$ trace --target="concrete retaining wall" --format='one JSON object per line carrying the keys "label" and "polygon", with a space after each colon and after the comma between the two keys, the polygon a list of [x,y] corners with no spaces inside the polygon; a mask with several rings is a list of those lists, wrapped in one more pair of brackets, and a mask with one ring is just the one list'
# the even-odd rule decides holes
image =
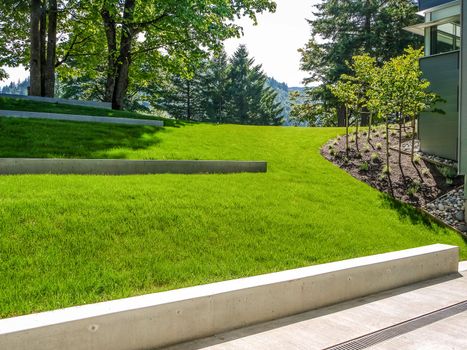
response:
{"label": "concrete retaining wall", "polygon": [[91,116],[68,114],[49,113],[41,112],[13,111],[7,110],[0,110],[0,116],[17,118],[30,119],[46,119],[66,121],[86,122],[99,123],[115,124],[136,125],[141,125],[163,127],[164,125],[163,121],[157,120],[151,120],[127,118],[104,117],[98,116]]}
{"label": "concrete retaining wall", "polygon": [[225,331],[302,312],[437,277],[458,272],[458,247],[443,245],[433,245],[425,247],[355,259],[264,275],[107,302],[0,320],[0,349],[17,350],[62,350],[117,350],[150,349],[212,335]]}
{"label": "concrete retaining wall", "polygon": [[267,162],[261,161],[235,161],[213,160],[133,160],[111,159],[58,159],[36,158],[0,158],[0,174],[7,175],[30,174],[70,174],[93,175],[125,175],[148,174],[162,174],[166,173],[179,174],[225,173],[258,172],[267,172]]}
{"label": "concrete retaining wall", "polygon": [[40,102],[44,102],[61,104],[72,105],[92,107],[100,108],[111,109],[111,103],[102,102],[94,101],[83,101],[66,99],[58,98],[54,98],[34,96],[19,95],[13,94],[1,94],[0,92],[0,97],[12,98],[23,99]]}

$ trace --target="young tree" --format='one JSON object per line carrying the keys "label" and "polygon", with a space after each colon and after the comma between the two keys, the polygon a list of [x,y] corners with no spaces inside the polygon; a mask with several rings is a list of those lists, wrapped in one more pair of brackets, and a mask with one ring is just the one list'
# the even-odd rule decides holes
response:
{"label": "young tree", "polygon": [[430,83],[426,80],[422,79],[422,73],[419,66],[419,59],[423,56],[422,49],[414,49],[410,47],[403,54],[388,61],[384,65],[381,71],[382,73],[380,98],[382,102],[382,107],[387,115],[396,115],[399,125],[399,141],[398,148],[399,152],[398,161],[400,167],[402,168],[402,129],[407,119],[411,120],[412,132],[412,153],[411,158],[413,163],[416,130],[415,125],[419,113],[431,107],[437,99],[436,95],[428,91]]}
{"label": "young tree", "polygon": [[347,159],[349,156],[349,126],[350,116],[359,114],[359,93],[360,87],[356,83],[351,80],[345,79],[340,80],[334,85],[330,87],[330,90],[337,100],[345,106],[345,116],[346,138],[346,151]]}
{"label": "young tree", "polygon": [[313,18],[309,21],[311,28],[311,37],[306,46],[301,50],[302,58],[302,70],[309,72],[310,76],[306,79],[304,83],[320,82],[322,89],[315,91],[320,93],[319,97],[327,108],[337,108],[338,114],[338,126],[345,126],[344,110],[331,92],[328,87],[336,83],[343,73],[350,73],[345,63],[357,54],[366,53],[376,58],[380,62],[400,54],[409,43],[413,45],[422,45],[421,39],[414,35],[403,30],[403,28],[416,23],[420,20],[416,14],[418,10],[416,4],[411,0],[360,0],[352,1],[322,0],[316,7]]}

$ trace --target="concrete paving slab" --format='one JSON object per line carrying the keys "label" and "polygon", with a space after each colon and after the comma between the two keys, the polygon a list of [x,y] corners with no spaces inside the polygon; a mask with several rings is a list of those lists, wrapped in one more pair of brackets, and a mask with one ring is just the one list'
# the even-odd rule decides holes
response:
{"label": "concrete paving slab", "polygon": [[[460,273],[420,283],[310,312],[224,333],[211,337],[166,348],[166,350],[270,350],[323,349],[382,329],[467,300],[467,272]],[[467,349],[467,338],[465,325],[467,324],[467,311],[373,346],[371,349]]]}

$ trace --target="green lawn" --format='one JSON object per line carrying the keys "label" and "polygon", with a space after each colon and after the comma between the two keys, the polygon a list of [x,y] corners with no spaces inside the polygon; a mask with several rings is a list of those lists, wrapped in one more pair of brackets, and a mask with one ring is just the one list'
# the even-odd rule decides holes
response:
{"label": "green lawn", "polygon": [[58,156],[178,159],[233,159],[266,160],[270,163],[267,174],[120,176],[0,176],[0,317],[4,317],[194,285],[441,242],[460,246],[462,258],[467,260],[467,244],[459,235],[426,220],[409,207],[398,205],[365,184],[358,181],[322,158],[319,153],[320,146],[338,133],[338,129],[287,128],[197,124],[162,129],[152,128],[0,118],[0,156]]}
{"label": "green lawn", "polygon": [[172,120],[159,117],[152,115],[145,114],[126,111],[122,111],[99,108],[91,107],[70,105],[54,103],[50,103],[34,101],[23,99],[10,98],[0,97],[0,110],[13,110],[35,112],[40,112],[85,115],[111,117],[123,118],[146,119],[164,120],[169,125],[174,125],[176,122]]}

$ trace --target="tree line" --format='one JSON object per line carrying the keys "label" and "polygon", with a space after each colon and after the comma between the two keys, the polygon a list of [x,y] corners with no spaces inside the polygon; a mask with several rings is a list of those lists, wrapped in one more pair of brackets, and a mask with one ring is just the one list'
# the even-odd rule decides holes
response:
{"label": "tree line", "polygon": [[[351,74],[351,68],[345,63],[351,61],[353,56],[365,54],[372,56],[378,66],[391,59],[403,54],[408,45],[418,49],[423,43],[421,37],[403,30],[406,27],[417,23],[422,20],[417,14],[418,9],[416,3],[411,0],[360,0],[346,1],[323,0],[315,6],[313,19],[309,20],[311,31],[311,36],[304,48],[300,49],[301,55],[301,69],[310,74],[304,81],[305,84],[315,83],[302,94],[292,96],[292,108],[291,117],[298,123],[303,123],[313,126],[345,126],[345,105],[332,93],[331,88],[340,78],[344,74]],[[364,113],[361,123],[368,125],[368,113]]]}
{"label": "tree line", "polygon": [[189,79],[179,75],[171,75],[165,85],[153,87],[161,91],[150,91],[151,103],[168,112],[173,116],[180,119],[229,123],[268,125],[281,125],[283,108],[278,100],[278,93],[267,84],[268,78],[262,70],[261,65],[256,65],[253,58],[250,59],[246,46],[241,45],[229,59],[224,51],[212,56],[209,60],[205,60]]}
{"label": "tree line", "polygon": [[[152,1],[132,0],[3,0],[0,4],[0,66],[16,66],[22,64],[30,68],[30,95],[53,96],[56,90],[56,73],[65,80],[71,77],[81,77],[94,79],[103,101],[111,102],[114,109],[122,109],[135,93],[168,73],[189,78],[202,62],[214,52],[220,52],[223,40],[241,35],[241,27],[235,24],[234,19],[245,16],[256,22],[256,14],[268,11],[274,12],[276,7],[274,1],[264,0],[157,0]],[[6,75],[1,71],[0,76]]]}

